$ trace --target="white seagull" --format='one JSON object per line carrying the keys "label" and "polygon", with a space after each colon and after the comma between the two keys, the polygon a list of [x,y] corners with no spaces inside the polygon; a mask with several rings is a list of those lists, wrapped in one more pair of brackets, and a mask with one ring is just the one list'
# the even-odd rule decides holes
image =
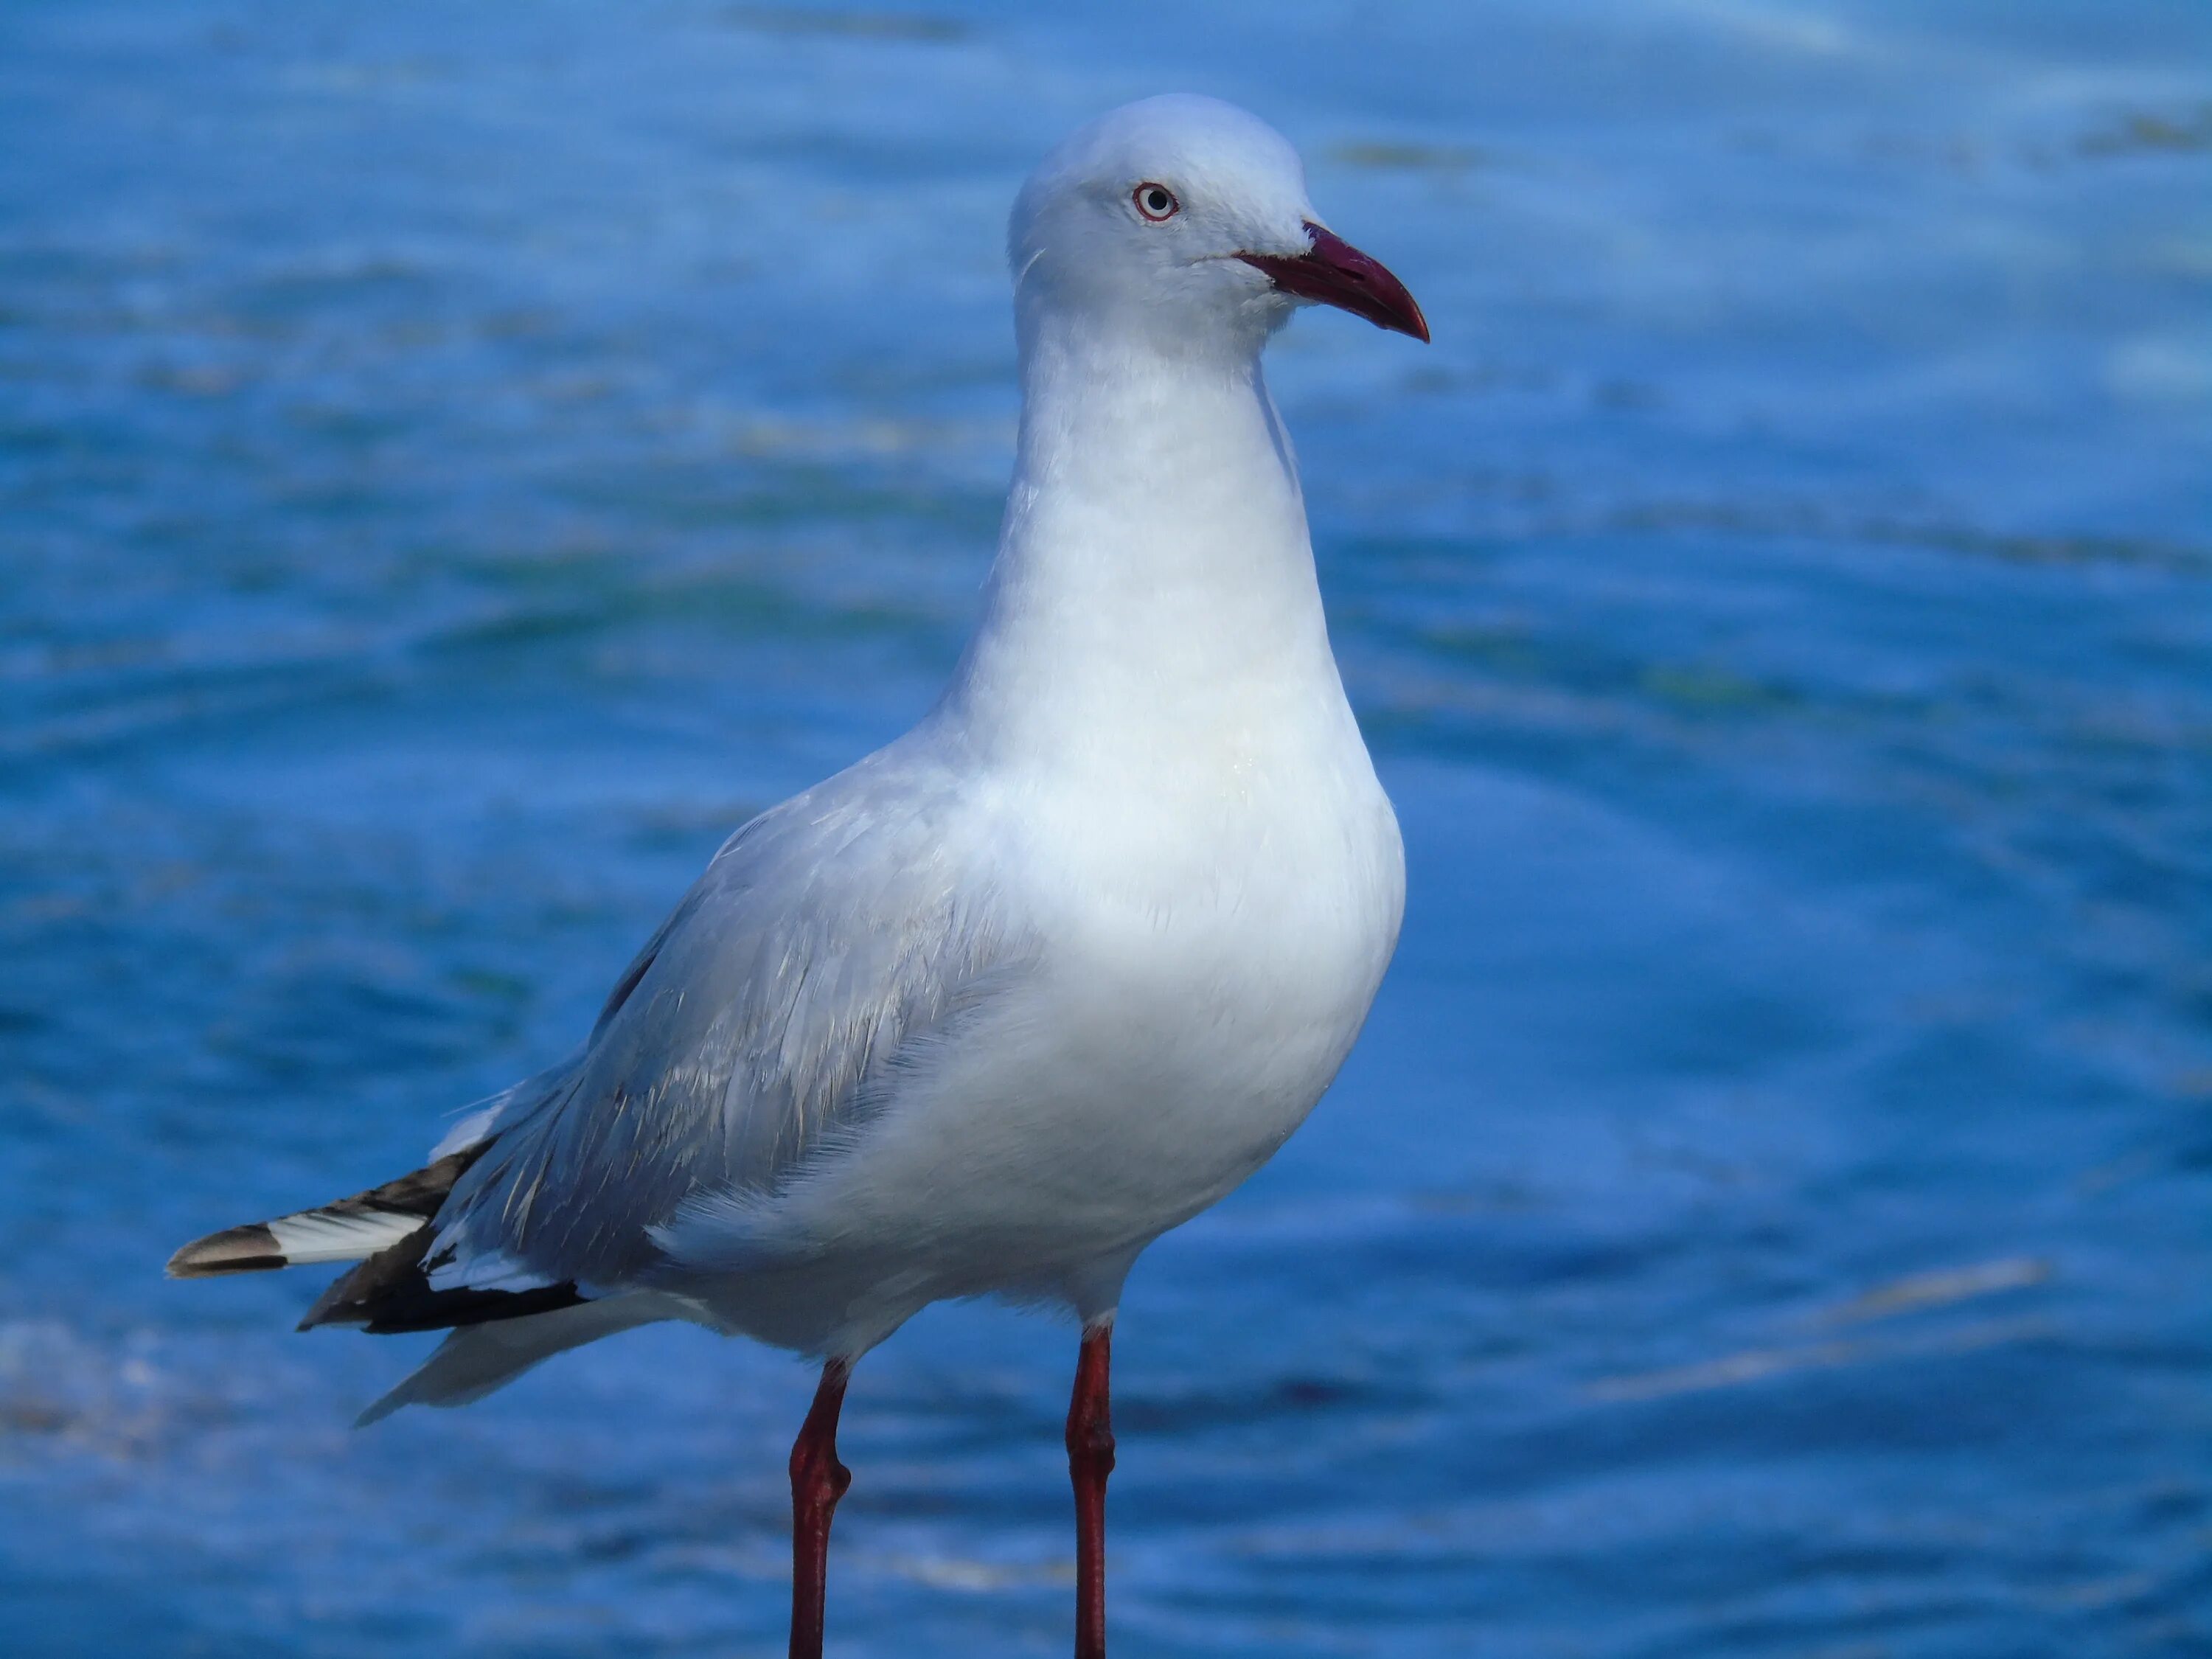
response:
{"label": "white seagull", "polygon": [[1143,1249],[1237,1188],[1291,1136],[1334,1079],[1362,1026],[1397,940],[1403,902],[1402,845],[1331,655],[1293,453],[1260,370],[1262,347],[1302,302],[1324,302],[1425,341],[1422,312],[1391,273],[1322,227],[1289,143],[1254,116],[1212,99],[1176,94],[1121,107],[1068,137],[1024,184],[1009,225],[1024,403],[1015,472],[980,624],[939,701],[906,736],[739,828],[619,979],[582,1047],[461,1121],[422,1169],[342,1201],[201,1238],[168,1263],[176,1277],[353,1261],[302,1321],[386,1333],[451,1328],[434,1355],[363,1414],[475,1401],[555,1352],[653,1321],[685,1319],[820,1359],[822,1383],[793,1450],[793,1656],[820,1654],[830,1517],[850,1477],[835,1455],[837,1413],[854,1363],[933,1301],[988,1294],[1072,1308],[1084,1332],[1066,1433],[1078,1514],[1077,1655],[1103,1655],[1103,1492],[1115,1455],[1108,1410],[1109,1340],[1125,1278]]}

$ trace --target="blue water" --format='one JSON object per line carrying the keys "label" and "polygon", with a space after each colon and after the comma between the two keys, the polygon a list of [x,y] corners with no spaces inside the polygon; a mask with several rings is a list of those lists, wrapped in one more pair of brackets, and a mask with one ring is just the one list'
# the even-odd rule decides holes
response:
{"label": "blue water", "polygon": [[[191,1234],[356,1188],[411,1166],[453,1109],[563,1053],[626,958],[733,823],[903,728],[953,661],[992,544],[1015,416],[1000,228],[1022,171],[1066,126],[1127,96],[1185,87],[1249,103],[1302,144],[1323,210],[1421,296],[1434,348],[1313,314],[1275,349],[1346,676],[1407,832],[1413,887],[1404,944],[1362,1046],[1316,1119],[1259,1179],[1139,1264],[1118,1340],[1113,1617],[1127,1656],[2171,1656],[2212,1651],[2212,23],[2197,0],[1664,0],[1049,8],[777,5],[14,2],[0,13],[0,1636],[9,1655],[715,1656],[781,1650],[788,1446],[811,1378],[781,1355],[670,1328],[566,1357],[482,1407],[345,1426],[428,1343],[289,1334],[314,1275],[171,1285],[158,1267]],[[897,1656],[1064,1652],[1072,1603],[1060,1419],[1073,1333],[990,1307],[927,1315],[862,1367],[848,1410],[831,1603],[833,1652]]]}

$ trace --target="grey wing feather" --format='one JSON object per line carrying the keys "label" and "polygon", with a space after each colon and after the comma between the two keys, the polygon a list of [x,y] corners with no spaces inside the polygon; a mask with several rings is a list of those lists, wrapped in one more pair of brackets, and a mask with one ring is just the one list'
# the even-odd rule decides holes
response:
{"label": "grey wing feather", "polygon": [[648,1269],[659,1254],[648,1231],[697,1194],[770,1194],[803,1164],[863,1134],[868,1118],[894,1101],[901,1052],[959,1018],[1027,955],[960,852],[978,842],[950,780],[894,747],[750,822],[735,835],[619,981],[583,1050],[501,1104],[488,1146],[443,1207],[427,1266],[465,1273],[472,1261],[526,1278],[611,1284]]}

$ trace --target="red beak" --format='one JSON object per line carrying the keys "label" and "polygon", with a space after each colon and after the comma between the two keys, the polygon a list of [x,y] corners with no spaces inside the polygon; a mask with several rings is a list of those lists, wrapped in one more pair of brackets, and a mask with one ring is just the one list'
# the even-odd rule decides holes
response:
{"label": "red beak", "polygon": [[1431,334],[1420,308],[1406,288],[1385,266],[1320,226],[1307,221],[1305,228],[1313,239],[1310,252],[1297,257],[1244,252],[1236,256],[1267,273],[1279,290],[1347,310],[1387,330],[1401,332],[1427,343]]}

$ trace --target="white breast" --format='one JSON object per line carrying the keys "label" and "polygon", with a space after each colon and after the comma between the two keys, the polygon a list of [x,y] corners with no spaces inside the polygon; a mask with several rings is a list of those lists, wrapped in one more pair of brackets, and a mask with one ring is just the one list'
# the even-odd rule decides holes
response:
{"label": "white breast", "polygon": [[[1246,772],[1234,796],[1170,809],[1144,836],[1087,842],[1061,867],[1089,896],[1068,930],[1066,996],[1089,1006],[1067,1029],[1083,1032],[1085,1054],[1072,1059],[1067,1109],[1096,1119],[1091,1179],[1162,1212],[1159,1225],[1174,1224],[1245,1178],[1297,1127],[1334,1075],[1364,1018],[1395,941],[1403,901],[1402,857],[1395,819],[1360,748],[1297,768]],[[1163,840],[1180,851],[1163,858]]]}
{"label": "white breast", "polygon": [[1257,1169],[1304,1120],[1334,1077],[1363,1023],[1395,944],[1404,897],[1402,856],[1395,821],[1333,683],[1339,718],[1275,724],[1271,742],[1231,757],[1212,752],[1218,733],[1194,742],[1162,732],[1143,774],[1088,761],[1024,793],[1020,853],[1006,860],[1020,907],[1043,917],[1047,950],[1036,979],[930,1081],[926,1107],[940,1146],[956,1139],[963,1151],[933,1192],[940,1226],[968,1221],[987,1234],[1012,1226],[1035,1256],[1078,1256],[1158,1235],[1216,1200]]}

